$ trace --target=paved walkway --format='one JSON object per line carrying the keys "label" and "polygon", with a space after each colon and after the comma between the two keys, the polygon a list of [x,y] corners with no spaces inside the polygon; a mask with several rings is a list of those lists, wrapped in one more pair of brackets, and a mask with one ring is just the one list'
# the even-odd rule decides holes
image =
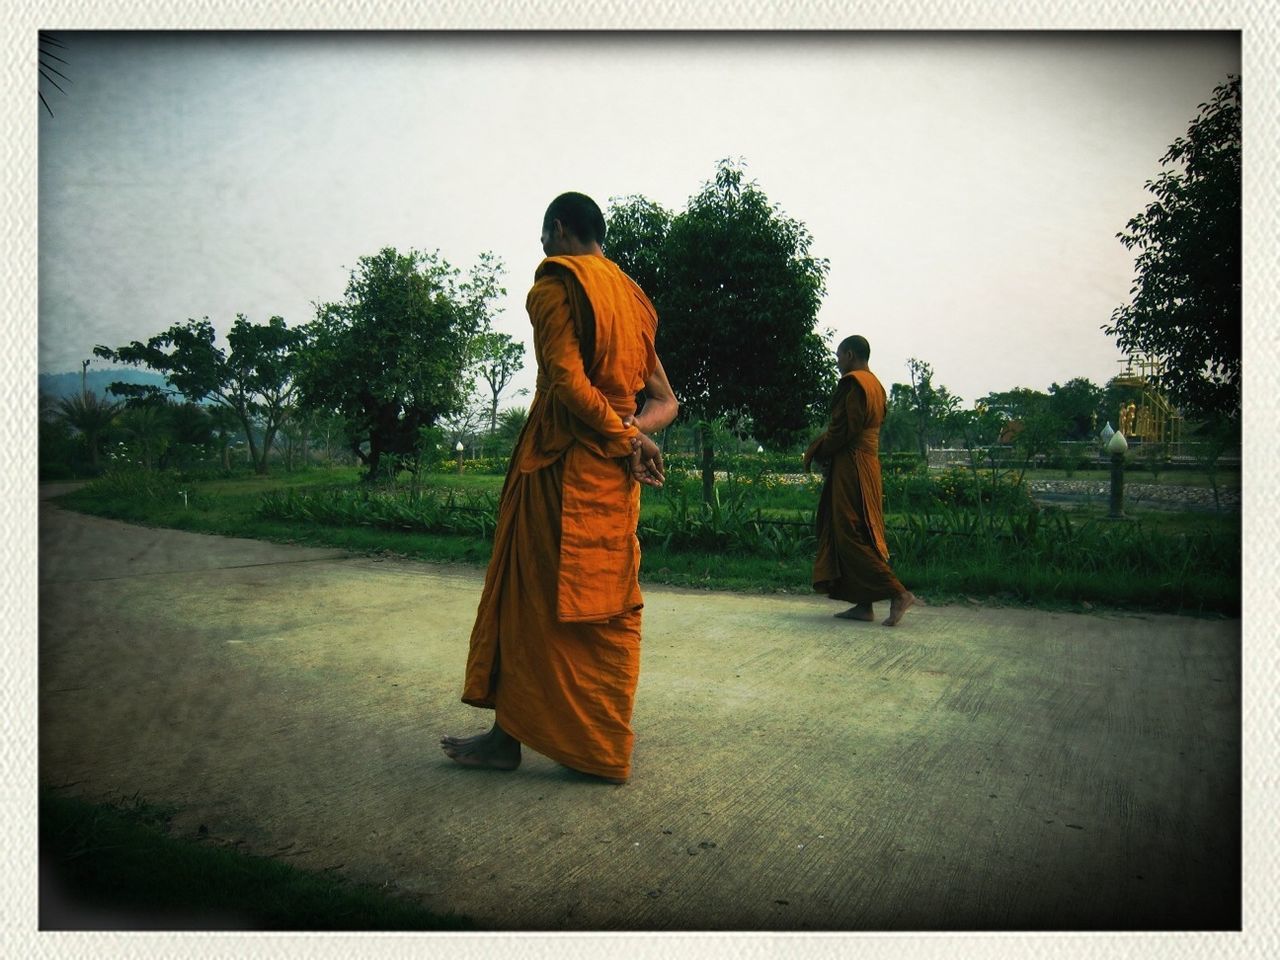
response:
{"label": "paved walkway", "polygon": [[491,929],[807,930],[1227,928],[1238,924],[1240,816],[1240,622],[1155,616],[1081,615],[955,606],[914,608],[899,629],[833,620],[834,603],[811,597],[762,597],[648,588],[633,781],[619,788],[588,781],[531,752],[515,774],[459,770],[437,751],[438,734],[484,730],[490,717],[457,701],[480,572],[132,526],[73,514],[43,502],[40,519],[40,784],[91,798],[134,796],[180,806],[174,829],[317,868],[395,889],[437,910],[456,909]]}

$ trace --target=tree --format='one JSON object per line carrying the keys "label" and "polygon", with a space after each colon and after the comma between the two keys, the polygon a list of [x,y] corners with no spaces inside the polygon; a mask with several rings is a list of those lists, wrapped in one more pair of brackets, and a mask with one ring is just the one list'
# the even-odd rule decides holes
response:
{"label": "tree", "polygon": [[885,417],[881,426],[880,441],[884,450],[899,453],[918,448],[915,411],[911,388],[908,384],[895,383],[891,385],[887,398]]}
{"label": "tree", "polygon": [[1085,377],[1076,377],[1061,385],[1055,382],[1049,388],[1047,410],[1063,424],[1063,435],[1067,440],[1080,441],[1091,439],[1101,427],[1097,422],[1098,414],[1105,395],[1104,390]]}
{"label": "tree", "polygon": [[489,389],[491,396],[489,411],[489,431],[492,435],[497,429],[499,397],[516,373],[522,369],[525,345],[506,334],[487,330],[480,333],[473,341],[476,371]]}
{"label": "tree", "polygon": [[1038,459],[1048,458],[1058,450],[1064,427],[1063,421],[1047,409],[1032,413],[1020,422],[1020,428],[1012,439],[1012,445],[1015,453],[1021,455],[1022,460],[1017,482],[1021,484],[1027,469]]}
{"label": "tree", "polygon": [[621,198],[610,198],[604,249],[606,255],[617,264],[652,298],[659,296],[666,284],[663,246],[670,231],[673,215],[660,205],[640,195]]}
{"label": "tree", "polygon": [[402,253],[389,246],[374,255],[360,257],[351,273],[342,302],[318,304],[316,321],[309,325],[310,344],[300,379],[305,405],[339,414],[347,420],[350,450],[366,466],[366,481],[377,478],[384,455],[406,463],[416,462],[423,428],[433,426],[440,417],[459,411],[470,398],[473,383],[468,376],[473,338],[485,325],[489,304],[505,292],[496,281],[502,265],[490,254],[482,254],[467,280],[459,283],[459,271],[437,254],[412,250]]}
{"label": "tree", "polygon": [[227,471],[231,470],[230,453],[231,444],[236,435],[236,428],[241,425],[240,417],[229,406],[216,404],[207,407],[206,413],[211,434],[211,446],[217,451],[223,469]]}
{"label": "tree", "polygon": [[467,403],[440,417],[438,423],[442,439],[447,449],[447,457],[452,458],[459,456],[456,448],[458,443],[463,443],[464,449],[471,446],[473,457],[481,427],[485,423],[488,416],[488,406],[483,397],[475,396]]}
{"label": "tree", "polygon": [[1116,309],[1103,330],[1116,338],[1122,351],[1144,354],[1163,363],[1161,387],[1192,416],[1237,421],[1240,412],[1241,326],[1241,77],[1230,76],[1199,109],[1185,136],[1176,139],[1159,162],[1169,168],[1144,186],[1157,198],[1126,224],[1127,231],[1116,234],[1126,249],[1139,251],[1131,302]]}
{"label": "tree", "polygon": [[74,395],[58,400],[55,405],[55,418],[82,436],[87,447],[92,468],[96,471],[99,466],[99,456],[102,439],[119,413],[122,405],[116,402],[107,401],[96,394],[85,391],[78,395]]}
{"label": "tree", "polygon": [[166,453],[172,440],[169,404],[164,398],[147,398],[128,403],[119,419],[121,428],[132,442],[131,446],[141,460],[144,470],[150,473],[158,459]]}
{"label": "tree", "polygon": [[720,418],[737,435],[751,434],[771,447],[794,444],[829,396],[835,381],[828,347],[814,329],[828,271],[828,261],[809,255],[812,238],[804,224],[785,215],[753,181],[746,181],[741,164],[726,160],[719,162],[714,178],[689,200],[686,210],[668,221],[664,210],[643,198],[630,198],[609,215],[614,238],[605,237],[612,258],[646,289],[659,314],[658,352],[681,403],[681,415],[700,423],[704,498],[713,497],[714,446],[712,422]]}
{"label": "tree", "polygon": [[1035,415],[1048,411],[1049,399],[1047,394],[1026,387],[1017,387],[1007,391],[992,391],[978,400],[985,408],[999,414],[1009,421],[1024,421]]}
{"label": "tree", "polygon": [[926,463],[930,441],[940,439],[954,415],[960,408],[960,398],[953,395],[945,386],[933,386],[934,371],[929,363],[910,357],[907,362],[911,385],[896,385],[898,402],[907,406],[914,429],[914,434],[919,455]]}
{"label": "tree", "polygon": [[[267,456],[295,392],[294,375],[305,336],[302,330],[288,328],[282,317],[272,316],[266,324],[252,324],[244,314],[238,314],[227,337],[229,352],[215,346],[215,330],[207,317],[175,325],[144,342],[136,341],[115,349],[99,345],[93,348],[94,355],[119,363],[147,367],[164,375],[166,387],[114,381],[108,388],[111,394],[137,400],[179,395],[194,403],[210,403],[231,409],[239,422],[248,442],[256,473],[267,474]],[[262,428],[262,446],[259,451],[253,428],[256,424]]]}

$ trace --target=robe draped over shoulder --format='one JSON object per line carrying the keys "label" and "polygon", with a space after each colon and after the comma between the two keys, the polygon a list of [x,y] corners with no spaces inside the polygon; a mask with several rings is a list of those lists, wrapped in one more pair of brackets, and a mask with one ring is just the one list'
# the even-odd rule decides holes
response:
{"label": "robe draped over shoulder", "polygon": [[494,547],[470,643],[463,701],[496,709],[499,725],[523,743],[579,771],[623,779],[629,775],[632,740],[630,720],[638,675],[641,595],[638,585],[639,545],[635,535],[641,493],[626,464],[637,428],[622,423],[636,408],[635,398],[655,369],[656,312],[640,288],[613,263],[600,256],[549,257],[540,264],[527,300],[538,370],[536,390],[527,421],[512,456],[502,494]]}
{"label": "robe draped over shoulder", "polygon": [[857,603],[889,598],[905,590],[887,565],[889,554],[884,535],[883,486],[878,456],[879,431],[885,415],[886,397],[882,384],[869,370],[855,370],[842,377],[833,397],[831,417],[816,454],[831,464],[820,498],[816,528],[818,546],[812,579],[815,589],[837,599]]}

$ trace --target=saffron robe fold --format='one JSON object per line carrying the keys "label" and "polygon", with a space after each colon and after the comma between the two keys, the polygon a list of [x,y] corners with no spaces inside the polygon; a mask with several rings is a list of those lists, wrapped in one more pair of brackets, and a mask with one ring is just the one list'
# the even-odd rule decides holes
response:
{"label": "saffron robe fold", "polygon": [[526,304],[533,330],[538,376],[528,419],[513,453],[500,500],[494,546],[471,638],[462,699],[471,705],[495,708],[498,725],[525,745],[576,770],[622,780],[629,776],[633,737],[630,722],[638,678],[642,597],[638,584],[639,546],[636,536],[640,491],[627,462],[636,428],[622,422],[637,409],[635,398],[655,369],[656,311],[638,286],[608,259],[591,255],[547,258],[538,267]]}
{"label": "saffron robe fold", "polygon": [[906,590],[887,564],[889,553],[884,537],[883,488],[878,452],[880,427],[884,419],[886,400],[884,388],[871,371],[857,370],[843,376],[834,394],[829,425],[818,442],[816,456],[830,464],[820,497],[816,523],[818,546],[812,577],[814,590],[854,604],[890,598]]}

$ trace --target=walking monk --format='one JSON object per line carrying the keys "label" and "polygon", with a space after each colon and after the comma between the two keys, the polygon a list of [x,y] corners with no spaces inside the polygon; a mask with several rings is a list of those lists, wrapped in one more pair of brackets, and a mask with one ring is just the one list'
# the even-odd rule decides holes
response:
{"label": "walking monk", "polygon": [[[669,425],[679,409],[655,352],[656,312],[643,291],[602,253],[605,223],[599,207],[586,195],[566,192],[546,210],[540,239],[545,254],[527,298],[538,368],[536,390],[526,424],[515,446],[501,496],[493,551],[471,637],[462,698],[467,704],[496,710],[492,730],[474,737],[442,737],[443,752],[463,766],[511,770],[519,766],[523,744],[573,769],[618,784],[630,777],[633,734],[630,724],[639,666],[642,597],[638,585],[639,547],[636,536],[641,484],[660,486],[664,480],[661,452],[647,434]],[[646,392],[644,407],[637,413],[636,393]]]}
{"label": "walking monk", "polygon": [[903,586],[889,567],[882,508],[882,482],[878,454],[879,430],[885,414],[886,398],[882,384],[868,368],[870,348],[867,339],[854,335],[841,342],[837,350],[837,363],[842,376],[833,397],[829,427],[805,450],[804,467],[809,473],[814,459],[828,465],[817,514],[817,552],[812,579],[815,590],[856,605],[835,617],[869,621],[874,620],[873,601],[890,599],[890,612],[883,625],[895,626],[917,598]]}

